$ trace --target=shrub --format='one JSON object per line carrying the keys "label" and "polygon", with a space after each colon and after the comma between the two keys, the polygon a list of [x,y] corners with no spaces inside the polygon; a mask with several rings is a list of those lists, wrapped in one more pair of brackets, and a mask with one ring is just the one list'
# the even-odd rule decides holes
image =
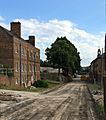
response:
{"label": "shrub", "polygon": [[33,86],[38,87],[47,88],[48,86],[48,82],[43,80],[39,80],[33,84]]}

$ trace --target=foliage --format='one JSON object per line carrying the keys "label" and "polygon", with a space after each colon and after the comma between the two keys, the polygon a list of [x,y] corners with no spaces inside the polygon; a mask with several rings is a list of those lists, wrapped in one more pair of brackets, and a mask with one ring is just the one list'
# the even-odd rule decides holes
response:
{"label": "foliage", "polygon": [[87,74],[88,74],[90,69],[90,67],[88,66],[86,67],[81,67],[80,70],[80,74],[84,74],[82,75]]}
{"label": "foliage", "polygon": [[77,70],[78,72],[80,68],[80,59],[79,52],[78,52],[76,47],[65,37],[61,37],[61,38],[58,37],[55,42],[51,44],[51,48],[48,48],[44,51],[47,53],[45,53],[47,56],[47,60],[52,66],[60,69],[61,67],[63,71],[63,72],[67,74],[69,73],[67,72],[71,71],[71,73],[73,73]]}
{"label": "foliage", "polygon": [[46,61],[40,60],[40,66],[43,67],[51,67],[50,63]]}
{"label": "foliage", "polygon": [[32,85],[36,87],[47,88],[48,86],[48,82],[44,80],[39,80],[37,81]]}
{"label": "foliage", "polygon": [[88,84],[88,86],[91,91],[96,90],[101,90],[101,86],[97,84]]}

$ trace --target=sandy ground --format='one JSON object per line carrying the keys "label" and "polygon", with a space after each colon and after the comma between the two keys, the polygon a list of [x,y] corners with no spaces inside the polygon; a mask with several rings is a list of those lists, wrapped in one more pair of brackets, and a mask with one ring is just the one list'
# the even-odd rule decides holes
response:
{"label": "sandy ground", "polygon": [[[65,85],[54,90],[50,92],[37,93],[27,92],[14,91],[6,90],[0,90],[1,99],[0,102],[0,120],[99,120],[96,115],[95,111],[95,107],[93,103],[90,95],[87,88],[86,84],[82,83],[69,83]],[[8,99],[9,97],[9,101]]]}

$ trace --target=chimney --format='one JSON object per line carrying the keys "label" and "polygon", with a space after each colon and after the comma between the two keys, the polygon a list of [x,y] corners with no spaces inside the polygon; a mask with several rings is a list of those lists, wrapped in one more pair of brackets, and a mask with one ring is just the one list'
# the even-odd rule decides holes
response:
{"label": "chimney", "polygon": [[11,31],[19,37],[21,37],[21,23],[19,22],[11,22]]}
{"label": "chimney", "polygon": [[29,36],[29,43],[34,46],[35,46],[35,36]]}

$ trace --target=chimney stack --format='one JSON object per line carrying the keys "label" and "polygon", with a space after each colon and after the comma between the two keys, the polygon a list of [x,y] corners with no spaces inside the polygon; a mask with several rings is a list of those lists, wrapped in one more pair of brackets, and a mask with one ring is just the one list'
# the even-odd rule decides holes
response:
{"label": "chimney stack", "polygon": [[21,23],[19,22],[11,22],[11,31],[19,37],[21,38]]}
{"label": "chimney stack", "polygon": [[35,46],[35,36],[29,36],[29,43],[34,46]]}

